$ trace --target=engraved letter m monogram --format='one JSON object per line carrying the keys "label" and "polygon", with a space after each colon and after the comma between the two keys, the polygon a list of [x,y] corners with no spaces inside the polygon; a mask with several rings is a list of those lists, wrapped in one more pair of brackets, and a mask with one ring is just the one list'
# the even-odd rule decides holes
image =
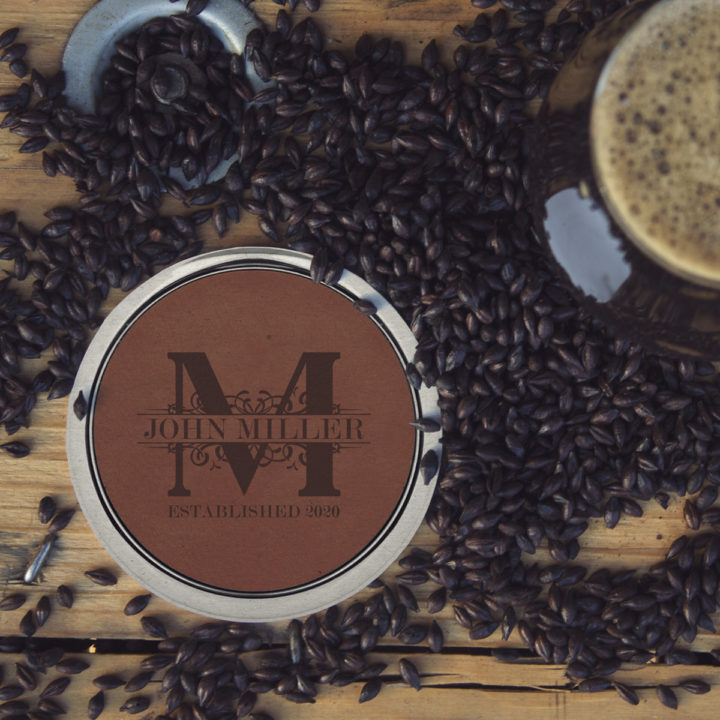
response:
{"label": "engraved letter m monogram", "polygon": [[[333,364],[340,357],[340,353],[321,353],[305,352],[301,356],[276,409],[276,414],[283,415],[304,370],[306,379],[305,410],[306,414],[327,415],[333,413]],[[168,353],[168,358],[175,363],[175,385],[176,413],[183,414],[184,370],[194,387],[204,412],[210,415],[231,415],[231,409],[206,354],[202,352]],[[306,484],[299,492],[299,496],[337,496],[341,493],[333,486],[333,443],[305,443],[306,459]],[[250,442],[226,442],[218,443],[223,449],[229,465],[243,494],[247,492],[265,451],[267,443],[261,442],[253,455]],[[190,496],[190,492],[183,484],[183,443],[178,443],[176,447],[175,470],[175,486],[167,492],[171,496]]]}

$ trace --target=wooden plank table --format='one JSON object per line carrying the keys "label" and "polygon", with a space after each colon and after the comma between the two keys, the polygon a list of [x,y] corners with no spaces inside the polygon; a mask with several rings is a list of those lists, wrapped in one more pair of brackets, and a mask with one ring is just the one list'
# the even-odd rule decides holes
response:
{"label": "wooden plank table", "polygon": [[[681,710],[675,712],[659,704],[653,686],[660,682],[673,686],[687,677],[700,677],[713,684],[720,684],[720,668],[709,663],[698,667],[646,665],[624,667],[615,678],[639,689],[640,708],[631,708],[611,690],[594,694],[571,692],[562,666],[547,665],[528,656],[514,664],[500,663],[490,654],[493,646],[522,647],[516,631],[505,644],[497,633],[483,641],[469,642],[466,631],[454,622],[450,604],[436,617],[445,632],[446,648],[441,654],[404,646],[386,637],[376,656],[389,664],[386,673],[397,678],[397,659],[410,654],[421,673],[424,687],[420,693],[391,678],[373,703],[358,705],[359,682],[343,688],[322,687],[317,704],[296,706],[269,692],[258,705],[277,719],[366,718],[412,718],[416,720],[495,718],[590,718],[599,712],[619,718],[717,717],[716,694],[694,696],[681,691]],[[96,692],[91,679],[106,672],[116,672],[127,679],[137,672],[143,651],[133,641],[145,638],[138,618],[121,613],[126,601],[143,591],[131,578],[120,572],[117,586],[106,588],[92,584],[82,573],[88,569],[114,566],[79,511],[61,535],[40,583],[22,588],[29,598],[21,609],[0,613],[0,638],[18,634],[18,620],[44,594],[52,594],[61,582],[74,588],[76,601],[70,611],[53,602],[51,616],[36,636],[51,645],[56,641],[91,663],[91,669],[75,677],[61,699],[71,719],[86,717],[88,698]],[[62,508],[76,506],[65,457],[65,401],[50,402],[41,399],[32,415],[32,426],[14,436],[32,445],[32,454],[23,460],[0,456],[0,578],[8,578],[22,568],[46,533],[36,516],[39,498],[51,494]],[[468,4],[444,0],[328,0],[315,17],[337,48],[350,49],[362,31],[404,40],[409,60],[417,61],[423,45],[434,37],[442,48],[442,57],[448,61],[457,42],[450,32],[457,23],[471,23],[477,11]],[[623,519],[612,532],[596,521],[580,539],[581,561],[589,567],[645,567],[662,558],[670,541],[684,532],[680,500],[674,498],[666,511],[650,502],[642,519]],[[40,168],[40,155],[18,155],[21,137],[0,131],[0,211],[15,209],[30,227],[42,225],[42,212],[54,205],[76,203],[73,183],[66,178],[47,179]],[[0,28],[21,25],[23,41],[30,45],[29,64],[48,74],[58,69],[65,42],[75,24],[92,5],[92,0],[7,0],[0,5]],[[206,620],[154,598],[146,611],[164,620],[171,633],[182,633]],[[207,250],[234,245],[264,243],[252,216],[245,217],[221,243],[208,234]],[[104,718],[128,717],[116,710],[128,695],[122,688],[109,692]],[[269,0],[258,0],[253,7],[262,19],[271,23],[279,7]],[[437,537],[425,526],[415,536],[413,546],[434,549]],[[12,681],[19,656],[0,652],[6,683]],[[145,689],[155,700],[145,718],[163,711],[158,679]],[[713,636],[700,632],[694,648],[705,653],[720,644]],[[5,66],[0,67],[0,94],[18,85]],[[281,639],[285,623],[263,628],[268,639]],[[419,589],[420,615],[429,620],[424,601],[429,590]],[[18,591],[17,585],[3,584],[1,596]],[[540,563],[552,561],[542,549],[535,558]],[[393,565],[386,577],[393,578],[402,569]],[[39,688],[58,675],[50,671]],[[113,294],[108,309],[120,299]]]}

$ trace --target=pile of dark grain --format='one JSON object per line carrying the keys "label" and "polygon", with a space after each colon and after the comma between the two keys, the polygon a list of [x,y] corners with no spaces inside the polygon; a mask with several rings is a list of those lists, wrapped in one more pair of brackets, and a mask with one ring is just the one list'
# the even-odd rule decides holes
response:
{"label": "pile of dark grain", "polygon": [[[58,398],[68,393],[88,337],[110,288],[130,289],[160,267],[201,250],[196,227],[211,220],[220,236],[242,211],[252,213],[267,238],[313,254],[313,278],[332,283],[342,266],[360,274],[404,314],[419,343],[408,377],[439,390],[445,456],[427,522],[439,536],[436,552],[411,551],[395,584],[378,582],[370,599],[289,624],[286,641],[255,667],[246,667],[242,654],[269,645],[259,629],[235,624],[207,623],[186,637],[169,637],[158,619],[145,615],[142,627],[160,642],[127,689],[135,693],[160,669],[168,714],[180,718],[235,718],[252,712],[258,695],[273,690],[296,702],[313,702],[319,685],[364,682],[361,702],[380,692],[385,666],[373,662],[371,652],[388,632],[410,645],[425,643],[436,653],[443,649],[442,627],[419,612],[411,586],[434,583],[426,608],[431,615],[449,603],[471,639],[515,632],[532,652],[549,662],[568,664],[569,687],[596,692],[614,686],[622,698],[636,705],[637,693],[609,677],[624,662],[696,663],[695,653],[676,647],[677,640],[692,642],[699,628],[712,632],[720,575],[718,521],[720,393],[710,364],[649,355],[633,343],[613,337],[580,310],[533,235],[528,207],[527,152],[528,102],[545,94],[558,68],[593,26],[625,2],[573,0],[557,14],[553,0],[473,0],[483,10],[472,26],[455,28],[462,42],[448,59],[430,42],[419,66],[405,65],[402,43],[363,35],[351,54],[326,49],[321,29],[311,18],[296,23],[281,9],[274,29],[256,30],[249,35],[244,59],[273,86],[254,93],[241,58],[226,53],[194,16],[206,3],[194,1],[185,14],[153,20],[121,42],[105,79],[98,115],[80,115],[65,103],[61,76],[46,79],[38,72],[0,103],[7,115],[0,124],[26,139],[21,151],[43,151],[45,173],[72,176],[80,193],[77,208],[53,208],[40,231],[26,228],[11,211],[0,217],[0,257],[14,265],[0,285],[0,421],[11,434],[26,425],[38,391]],[[685,520],[693,532],[674,541],[665,561],[649,569],[585,574],[578,539],[594,517],[613,527],[622,515],[641,516],[645,500],[667,505],[673,496],[685,496]],[[204,68],[212,93],[186,98],[170,114],[157,112],[140,68],[146,56],[178,51]],[[58,653],[35,650],[32,639],[4,644],[25,651],[29,673],[57,665]],[[14,73],[25,76],[24,49],[9,30],[0,40]],[[25,378],[22,363],[51,347],[54,357],[37,376]],[[124,681],[98,678],[89,717],[103,711],[103,692]],[[237,152],[237,159],[221,182],[205,182],[212,168]],[[421,680],[411,660],[401,660],[397,675],[417,688]],[[546,544],[555,564],[545,567],[529,562],[538,547]],[[53,710],[17,705],[17,715],[44,719]],[[169,215],[161,203],[167,191],[188,208]],[[134,694],[124,710],[141,713],[151,700]],[[659,686],[659,701],[676,707],[674,690]],[[709,690],[704,682],[690,679],[682,688],[693,693]],[[201,182],[187,191],[170,169]],[[516,651],[500,651],[497,658],[512,660]]]}

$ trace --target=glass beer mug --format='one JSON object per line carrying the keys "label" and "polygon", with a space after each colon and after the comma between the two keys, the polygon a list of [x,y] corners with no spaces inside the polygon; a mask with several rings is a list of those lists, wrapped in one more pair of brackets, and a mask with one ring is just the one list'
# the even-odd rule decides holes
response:
{"label": "glass beer mug", "polygon": [[720,0],[639,0],[597,26],[559,73],[537,118],[531,156],[533,211],[537,232],[589,311],[622,336],[660,353],[720,359],[720,82]]}

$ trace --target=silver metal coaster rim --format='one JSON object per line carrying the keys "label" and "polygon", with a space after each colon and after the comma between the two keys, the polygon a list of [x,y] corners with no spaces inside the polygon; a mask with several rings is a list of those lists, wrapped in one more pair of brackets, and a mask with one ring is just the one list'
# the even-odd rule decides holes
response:
{"label": "silver metal coaster rim", "polygon": [[[407,480],[415,485],[394,525],[371,553],[339,575],[316,587],[301,590],[294,594],[267,598],[229,597],[191,586],[170,576],[143,557],[127,540],[106,512],[96,489],[88,458],[86,423],[90,413],[82,422],[70,411],[67,416],[66,449],[71,477],[80,506],[92,530],[121,568],[154,594],[185,610],[220,619],[250,622],[264,622],[285,620],[319,611],[355,595],[386,570],[408,546],[424,518],[435,488],[437,476],[427,485],[423,483],[418,456],[415,465],[415,475]],[[162,271],[142,284],[112,310],[92,340],[77,374],[70,400],[71,405],[80,392],[92,403],[92,388],[106,352],[129,320],[151,298],[163,289],[198,273],[235,262],[278,262],[309,274],[312,256],[279,247],[240,247],[208,253],[180,262]],[[394,307],[359,276],[345,270],[336,286],[351,295],[372,302],[377,309],[376,318],[392,336],[405,358],[412,359],[417,343],[410,329]],[[415,392],[418,417],[439,420],[438,396],[436,390],[423,386]],[[440,432],[418,432],[416,436],[416,454],[421,443],[422,455],[430,449],[441,455]]]}

